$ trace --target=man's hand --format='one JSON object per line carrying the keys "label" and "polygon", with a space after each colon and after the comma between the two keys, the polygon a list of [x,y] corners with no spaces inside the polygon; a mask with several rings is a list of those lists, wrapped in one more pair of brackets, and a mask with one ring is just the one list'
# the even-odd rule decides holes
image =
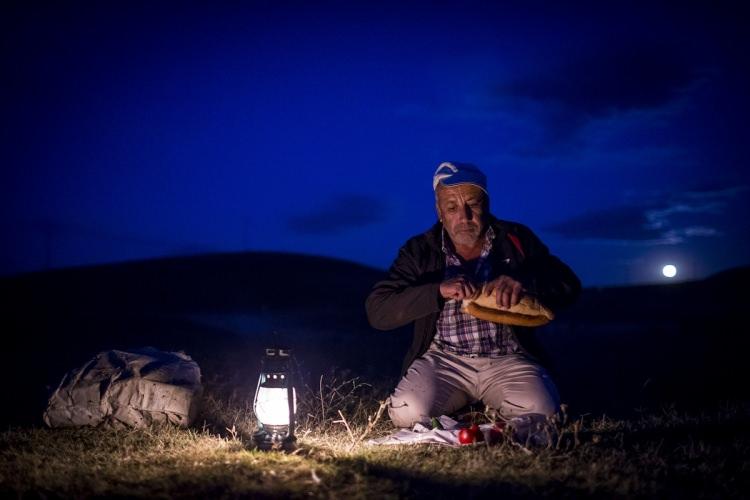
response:
{"label": "man's hand", "polygon": [[468,277],[461,275],[444,281],[440,285],[440,293],[443,298],[448,299],[462,300],[465,298],[470,298],[475,296],[479,290],[477,286]]}
{"label": "man's hand", "polygon": [[518,281],[506,275],[502,275],[497,278],[487,283],[483,291],[485,295],[490,296],[496,288],[497,289],[496,302],[499,308],[509,308],[519,303],[524,291],[522,284]]}

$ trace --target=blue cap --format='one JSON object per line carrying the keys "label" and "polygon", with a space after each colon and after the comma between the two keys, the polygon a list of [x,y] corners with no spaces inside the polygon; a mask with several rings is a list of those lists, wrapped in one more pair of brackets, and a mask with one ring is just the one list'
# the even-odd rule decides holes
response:
{"label": "blue cap", "polygon": [[467,163],[447,162],[443,162],[438,167],[433,177],[433,189],[436,191],[438,184],[446,186],[453,186],[463,184],[472,184],[477,186],[487,193],[486,178],[485,174],[475,166]]}

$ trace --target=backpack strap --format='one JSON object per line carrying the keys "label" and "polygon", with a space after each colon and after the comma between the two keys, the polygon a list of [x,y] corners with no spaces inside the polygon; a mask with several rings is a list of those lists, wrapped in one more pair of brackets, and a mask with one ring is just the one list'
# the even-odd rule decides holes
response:
{"label": "backpack strap", "polygon": [[525,258],[525,254],[522,246],[520,240],[515,234],[507,233],[508,237],[522,257],[523,258]]}

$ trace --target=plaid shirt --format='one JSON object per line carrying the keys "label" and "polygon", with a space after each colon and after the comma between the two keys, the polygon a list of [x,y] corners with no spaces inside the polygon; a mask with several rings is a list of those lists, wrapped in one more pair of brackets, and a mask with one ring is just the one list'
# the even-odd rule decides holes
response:
{"label": "plaid shirt", "polygon": [[[519,345],[512,328],[507,325],[481,320],[461,311],[461,302],[452,299],[447,301],[437,321],[437,332],[432,343],[439,349],[456,354],[480,357],[496,357],[520,351]],[[492,269],[491,263],[488,257],[491,251],[495,234],[492,227],[488,227],[483,247],[472,277],[476,283],[484,283],[490,280]],[[445,230],[442,232],[442,249],[445,255],[446,268],[444,278],[449,279],[461,274],[471,276],[470,270],[464,265],[453,249],[452,244],[446,244]]]}

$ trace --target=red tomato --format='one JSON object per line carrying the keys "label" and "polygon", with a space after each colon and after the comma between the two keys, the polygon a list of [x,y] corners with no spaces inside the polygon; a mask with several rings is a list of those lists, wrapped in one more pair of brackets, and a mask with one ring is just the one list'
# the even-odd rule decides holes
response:
{"label": "red tomato", "polygon": [[459,431],[458,437],[460,444],[470,444],[476,442],[476,434],[472,432],[469,428],[464,428]]}
{"label": "red tomato", "polygon": [[475,441],[483,441],[484,437],[484,436],[478,425],[479,424],[473,424],[469,427],[469,431],[475,436]]}

